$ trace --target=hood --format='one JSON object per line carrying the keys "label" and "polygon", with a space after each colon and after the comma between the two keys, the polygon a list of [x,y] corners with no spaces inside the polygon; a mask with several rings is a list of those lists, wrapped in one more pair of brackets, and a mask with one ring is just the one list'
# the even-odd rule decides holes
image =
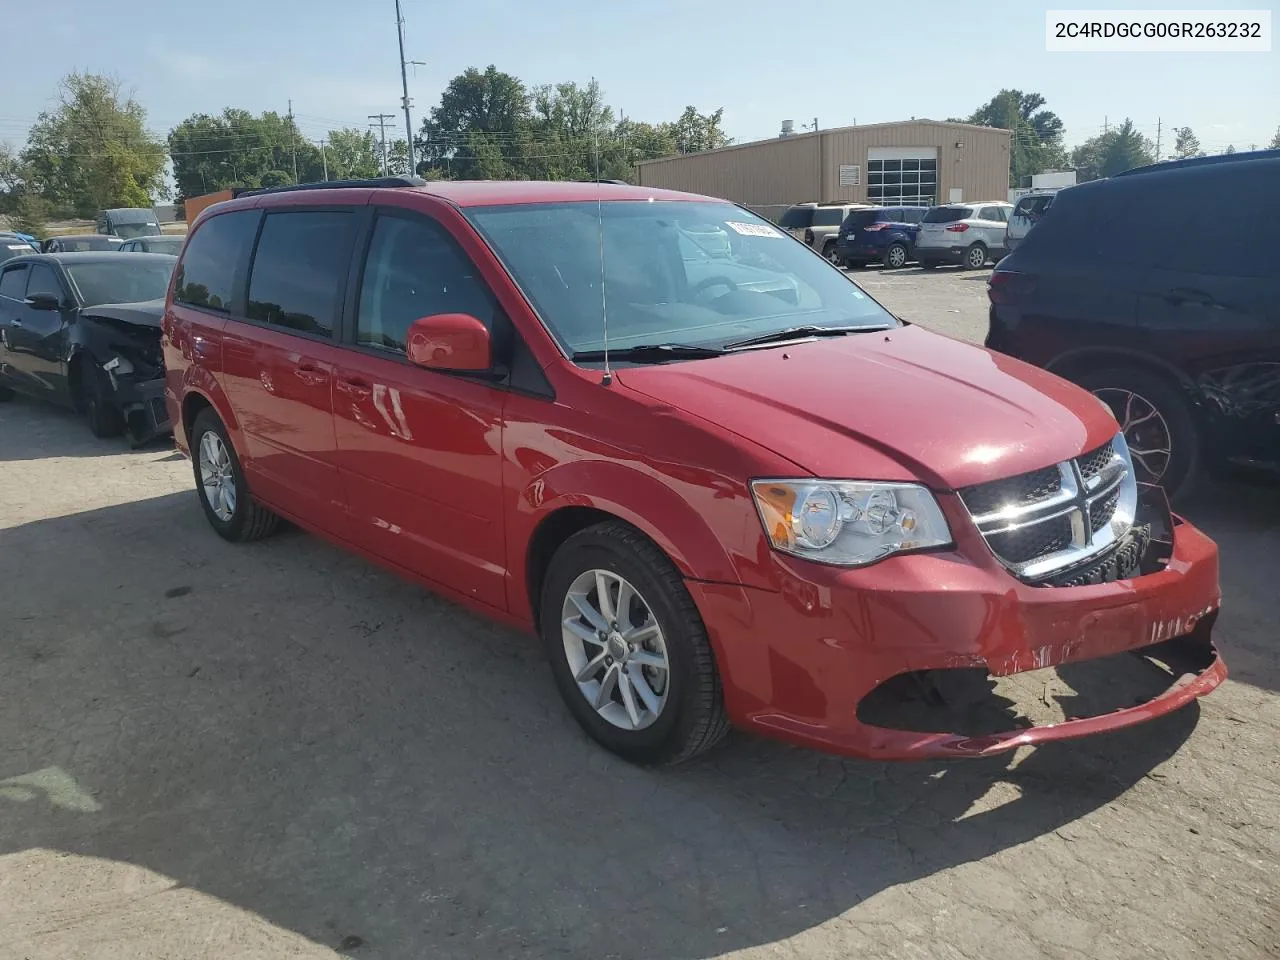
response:
{"label": "hood", "polygon": [[107,304],[83,308],[82,315],[88,319],[107,319],[141,327],[150,327],[159,329],[164,311],[164,300],[157,299],[149,301],[113,304]]}
{"label": "hood", "polygon": [[616,372],[624,386],[722,426],[782,456],[815,475],[831,478],[921,481],[937,489],[954,489],[1033,470],[1074,457],[1102,445],[1119,431],[1115,420],[1085,391],[1029,364],[913,326],[743,352],[706,360],[627,368]]}

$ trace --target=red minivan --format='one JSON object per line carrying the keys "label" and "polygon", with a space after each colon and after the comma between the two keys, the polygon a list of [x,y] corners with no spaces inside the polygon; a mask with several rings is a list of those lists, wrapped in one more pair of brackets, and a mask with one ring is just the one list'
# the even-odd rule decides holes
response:
{"label": "red minivan", "polygon": [[[191,457],[201,505],[215,531],[231,541],[264,537],[282,517],[457,600],[542,636],[559,691],[586,732],[634,762],[678,762],[713,746],[732,725],[838,753],[877,758],[972,756],[1125,726],[1170,711],[1215,688],[1227,673],[1209,638],[1220,600],[1215,544],[1170,511],[1159,489],[1137,484],[1125,439],[1110,411],[1085,391],[1019,361],[932,333],[896,318],[822,257],[741,207],[704,197],[618,184],[424,181],[396,178],[256,191],[206,209],[191,228],[169,296],[163,325],[167,400],[178,446]],[[1098,712],[1040,724],[1006,710],[1000,724],[972,709],[1012,675],[1123,654],[1140,656],[1168,681]],[[1102,660],[1104,676],[1120,676],[1129,660]]]}

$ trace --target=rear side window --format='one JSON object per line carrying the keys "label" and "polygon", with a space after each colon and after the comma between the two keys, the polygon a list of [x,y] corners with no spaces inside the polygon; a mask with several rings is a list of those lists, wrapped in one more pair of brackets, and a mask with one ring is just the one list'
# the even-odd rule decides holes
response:
{"label": "rear side window", "polygon": [[980,209],[978,218],[990,222],[1005,222],[1003,208],[993,206],[991,207],[984,207]]}
{"label": "rear side window", "polygon": [[861,229],[877,221],[878,218],[882,211],[873,209],[871,210],[856,210],[850,213],[844,222],[844,226],[848,232]]}
{"label": "rear side window", "polygon": [[814,212],[811,226],[838,226],[842,222],[844,215],[844,209],[840,207],[817,208]]}
{"label": "rear side window", "polygon": [[339,313],[339,293],[348,271],[355,232],[355,218],[352,211],[324,211],[268,212],[261,230],[251,272],[248,294],[248,317],[257,321],[323,336],[331,336]]}
{"label": "rear side window", "polygon": [[814,207],[790,207],[783,215],[779,222],[780,227],[793,229],[810,227],[813,223]]}
{"label": "rear side window", "polygon": [[5,270],[0,276],[0,296],[8,297],[17,300],[25,299],[25,291],[27,272],[27,267],[23,265]]}
{"label": "rear side window", "polygon": [[465,313],[476,317],[492,329],[496,303],[473,264],[443,227],[431,220],[381,215],[376,222],[361,280],[356,333],[358,344],[404,352],[410,325],[421,317],[443,313]]}
{"label": "rear side window", "polygon": [[903,212],[903,222],[910,224],[919,224],[922,220],[926,211],[921,208],[905,208]]}
{"label": "rear side window", "polygon": [[1146,254],[1149,245],[1133,242],[1134,230],[1140,230],[1145,237],[1148,233],[1137,197],[1115,187],[1120,180],[1109,180],[1063,190],[1055,199],[1052,216],[1046,217],[1029,233],[1018,249],[1018,257],[1048,272],[1057,272],[1062,269],[1101,264],[1107,269],[1118,269],[1131,266]]}
{"label": "rear side window", "polygon": [[895,223],[899,223],[903,222],[903,211],[900,207],[883,210],[879,219],[883,222]]}
{"label": "rear side window", "polygon": [[934,207],[923,218],[923,223],[954,223],[968,218],[972,215],[970,208],[960,207]]}
{"label": "rear side window", "polygon": [[174,296],[176,302],[227,313],[232,307],[236,271],[244,253],[252,243],[259,215],[257,210],[244,210],[219,215],[202,224],[191,238],[178,268]]}

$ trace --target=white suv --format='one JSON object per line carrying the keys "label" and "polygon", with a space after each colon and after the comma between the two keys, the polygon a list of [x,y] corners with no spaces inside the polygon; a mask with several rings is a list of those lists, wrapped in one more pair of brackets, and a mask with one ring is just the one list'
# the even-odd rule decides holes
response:
{"label": "white suv", "polygon": [[980,269],[990,261],[998,261],[1008,253],[1006,240],[1008,221],[1013,205],[1006,202],[990,202],[947,204],[930,209],[922,221],[915,248],[916,259],[923,269],[934,269],[940,263],[956,264],[968,269]]}

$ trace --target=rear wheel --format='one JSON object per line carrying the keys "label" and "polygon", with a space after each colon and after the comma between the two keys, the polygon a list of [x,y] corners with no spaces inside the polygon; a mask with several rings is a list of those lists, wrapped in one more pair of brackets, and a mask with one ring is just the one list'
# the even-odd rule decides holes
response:
{"label": "rear wheel", "polygon": [[236,454],[223,423],[212,408],[206,408],[195,418],[190,437],[194,474],[201,505],[209,522],[220,536],[232,542],[250,541],[267,536],[278,527],[279,518],[253,500]]}
{"label": "rear wheel", "polygon": [[842,266],[842,259],[837,251],[836,243],[833,241],[828,241],[823,247],[822,254],[828,261],[837,266]]}
{"label": "rear wheel", "polygon": [[895,242],[888,247],[884,256],[884,267],[892,269],[897,269],[903,267],[907,262],[909,254],[907,248],[904,244]]}
{"label": "rear wheel", "polygon": [[976,242],[967,248],[964,257],[963,266],[967,269],[980,269],[987,263],[989,256],[988,249],[980,242]]}
{"label": "rear wheel", "polygon": [[576,720],[593,739],[619,756],[636,763],[679,763],[711,748],[729,731],[720,681],[706,629],[677,569],[657,546],[633,528],[620,522],[606,522],[573,534],[554,554],[545,579],[540,603],[540,630],[559,692]]}
{"label": "rear wheel", "polygon": [[77,405],[86,418],[91,432],[96,438],[105,439],[119,437],[124,431],[124,418],[118,409],[111,403],[107,389],[106,374],[90,359],[83,353],[77,361],[78,366],[77,385]]}
{"label": "rear wheel", "polygon": [[1139,481],[1162,485],[1169,494],[1190,489],[1195,477],[1200,456],[1201,439],[1187,402],[1175,384],[1159,374],[1140,368],[1117,367],[1085,372],[1073,378],[1075,382],[1089,390],[1111,408],[1125,436]]}

